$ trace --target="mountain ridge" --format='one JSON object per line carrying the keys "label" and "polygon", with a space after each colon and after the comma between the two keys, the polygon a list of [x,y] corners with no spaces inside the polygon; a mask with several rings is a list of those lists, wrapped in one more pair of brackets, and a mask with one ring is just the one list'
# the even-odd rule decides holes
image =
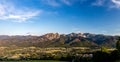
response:
{"label": "mountain ridge", "polygon": [[19,35],[15,36],[1,35],[0,38],[0,46],[12,46],[12,45],[20,47],[27,47],[31,46],[40,47],[98,47],[102,46],[111,47],[115,47],[115,44],[117,40],[120,36],[115,36],[107,35],[99,34],[83,33],[73,33],[67,34],[51,33],[47,33],[47,34],[39,36],[34,36],[30,35],[26,36],[17,36]]}

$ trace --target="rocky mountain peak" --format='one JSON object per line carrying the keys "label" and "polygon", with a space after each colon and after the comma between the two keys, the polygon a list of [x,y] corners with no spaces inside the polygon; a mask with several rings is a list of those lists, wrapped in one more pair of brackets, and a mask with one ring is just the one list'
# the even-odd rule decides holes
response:
{"label": "rocky mountain peak", "polygon": [[50,40],[59,38],[60,36],[60,34],[56,33],[50,33],[43,35],[44,37]]}

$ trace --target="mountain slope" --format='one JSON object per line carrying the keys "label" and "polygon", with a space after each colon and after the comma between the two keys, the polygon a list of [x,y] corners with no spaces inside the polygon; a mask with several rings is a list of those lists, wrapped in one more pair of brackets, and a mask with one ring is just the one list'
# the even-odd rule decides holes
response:
{"label": "mountain slope", "polygon": [[5,35],[0,36],[0,46],[11,46],[26,47],[32,46],[41,47],[98,47],[102,46],[111,47],[115,47],[115,44],[117,40],[119,37],[120,36],[111,36],[98,34],[82,33],[77,33],[63,34],[53,33],[49,33],[41,36],[29,36],[31,35],[27,36],[3,36]]}

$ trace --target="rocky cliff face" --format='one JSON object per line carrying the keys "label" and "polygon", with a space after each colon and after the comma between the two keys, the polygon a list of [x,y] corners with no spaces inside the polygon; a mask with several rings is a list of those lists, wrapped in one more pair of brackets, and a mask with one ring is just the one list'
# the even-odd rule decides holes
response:
{"label": "rocky cliff face", "polygon": [[98,34],[84,33],[77,33],[63,34],[53,33],[49,33],[41,36],[0,36],[0,46],[9,46],[14,45],[22,47],[34,46],[39,47],[63,47],[67,46],[72,47],[76,46],[80,47],[78,46],[83,47],[90,47],[103,46],[101,45],[109,47],[115,47],[115,44],[119,36],[111,36]]}
{"label": "rocky cliff face", "polygon": [[50,40],[56,39],[60,38],[60,34],[56,33],[49,33],[42,36],[42,37],[46,38]]}

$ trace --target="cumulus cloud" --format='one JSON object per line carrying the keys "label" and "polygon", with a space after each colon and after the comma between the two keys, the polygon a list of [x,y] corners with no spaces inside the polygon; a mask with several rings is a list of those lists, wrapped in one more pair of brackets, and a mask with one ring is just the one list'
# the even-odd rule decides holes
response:
{"label": "cumulus cloud", "polygon": [[10,21],[17,22],[24,22],[31,18],[36,16],[41,13],[41,10],[32,10],[28,8],[20,8],[22,9],[15,7],[15,5],[14,4],[5,2],[6,1],[2,0],[4,2],[0,2],[0,20]]}

